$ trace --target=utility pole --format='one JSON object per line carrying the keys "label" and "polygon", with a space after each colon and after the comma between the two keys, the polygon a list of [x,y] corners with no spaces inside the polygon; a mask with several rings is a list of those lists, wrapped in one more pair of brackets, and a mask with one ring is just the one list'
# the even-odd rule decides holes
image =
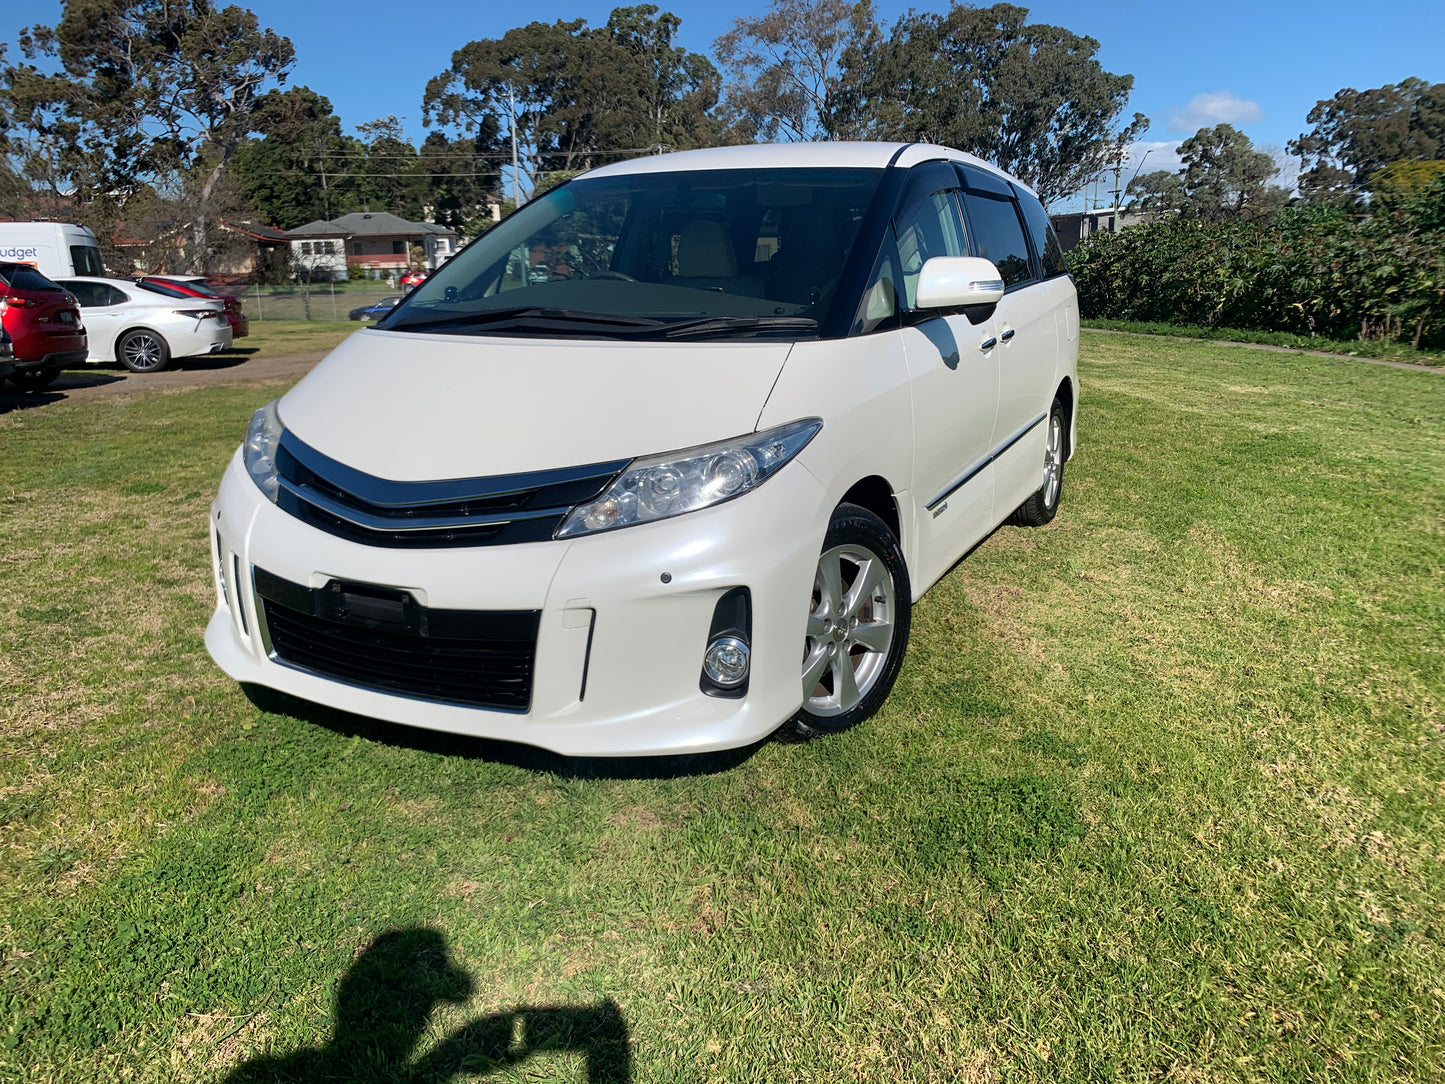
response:
{"label": "utility pole", "polygon": [[521,197],[520,180],[518,170],[518,156],[516,130],[516,112],[515,101],[512,87],[509,82],[508,86],[509,106],[511,117],[510,129],[511,139],[514,200],[514,205],[519,208],[521,204]]}

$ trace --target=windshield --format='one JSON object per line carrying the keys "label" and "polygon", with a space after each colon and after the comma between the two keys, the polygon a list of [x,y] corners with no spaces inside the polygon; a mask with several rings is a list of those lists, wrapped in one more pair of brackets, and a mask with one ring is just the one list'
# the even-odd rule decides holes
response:
{"label": "windshield", "polygon": [[385,330],[422,330],[469,334],[531,334],[642,338],[812,337],[825,314],[883,170],[794,168],[664,172],[578,179],[535,199],[437,270],[380,324]]}

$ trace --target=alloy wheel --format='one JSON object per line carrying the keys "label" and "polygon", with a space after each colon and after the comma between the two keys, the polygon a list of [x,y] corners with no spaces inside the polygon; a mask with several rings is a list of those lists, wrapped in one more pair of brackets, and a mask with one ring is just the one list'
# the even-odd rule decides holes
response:
{"label": "alloy wheel", "polygon": [[808,620],[802,668],[804,710],[818,716],[834,716],[849,711],[867,695],[883,674],[893,640],[896,603],[894,579],[881,557],[864,545],[846,544],[826,550],[819,559]]}

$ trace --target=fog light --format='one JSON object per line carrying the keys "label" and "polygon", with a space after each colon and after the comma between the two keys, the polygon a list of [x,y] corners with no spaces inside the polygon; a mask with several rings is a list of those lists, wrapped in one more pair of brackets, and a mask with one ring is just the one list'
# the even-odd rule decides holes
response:
{"label": "fog light", "polygon": [[705,673],[711,681],[724,688],[733,688],[747,679],[749,667],[749,647],[745,642],[735,636],[721,636],[710,643],[705,654],[703,664]]}

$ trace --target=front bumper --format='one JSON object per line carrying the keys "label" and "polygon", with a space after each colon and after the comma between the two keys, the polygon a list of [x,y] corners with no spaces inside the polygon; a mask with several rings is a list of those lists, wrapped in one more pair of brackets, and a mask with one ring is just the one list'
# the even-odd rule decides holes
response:
{"label": "front bumper", "polygon": [[[572,540],[448,549],[411,550],[364,546],[317,530],[270,504],[246,475],[238,451],[226,473],[210,521],[219,602],[205,634],[208,651],[229,676],[369,717],[449,732],[525,743],[569,755],[612,756],[703,752],[742,746],[766,737],[795,711],[802,700],[800,670],[809,599],[829,512],[825,491],[801,463],[790,464],[753,493],[714,508],[666,520]],[[541,612],[530,706],[526,712],[492,710],[416,698],[338,681],[276,661],[263,643],[251,569],[317,589],[333,579],[405,589],[425,607],[460,610],[536,610]],[[702,659],[716,602],[728,589],[747,586],[752,594],[752,665],[747,694],[738,700],[707,695],[698,686]]]}

